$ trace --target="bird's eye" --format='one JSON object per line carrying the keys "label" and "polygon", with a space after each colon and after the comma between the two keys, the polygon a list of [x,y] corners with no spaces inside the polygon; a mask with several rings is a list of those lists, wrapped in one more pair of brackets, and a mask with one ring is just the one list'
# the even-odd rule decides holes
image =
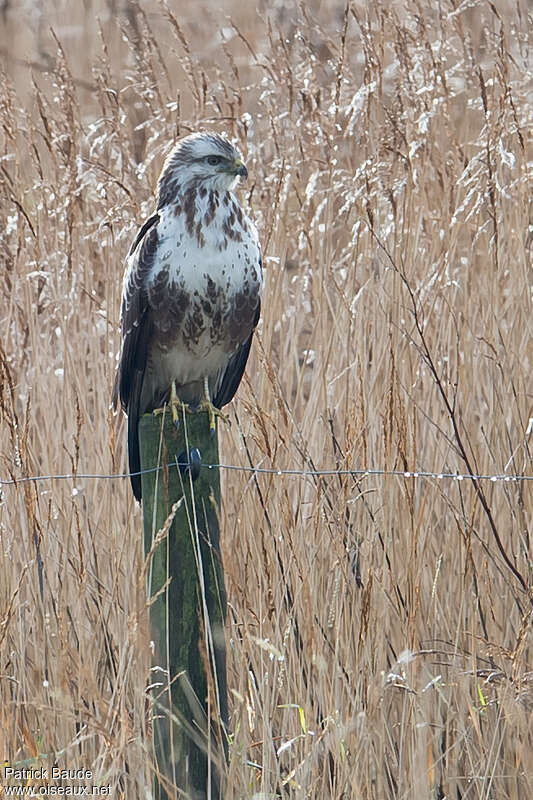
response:
{"label": "bird's eye", "polygon": [[206,159],[207,163],[211,166],[215,166],[219,165],[222,161],[222,157],[214,155],[210,156],[207,156]]}

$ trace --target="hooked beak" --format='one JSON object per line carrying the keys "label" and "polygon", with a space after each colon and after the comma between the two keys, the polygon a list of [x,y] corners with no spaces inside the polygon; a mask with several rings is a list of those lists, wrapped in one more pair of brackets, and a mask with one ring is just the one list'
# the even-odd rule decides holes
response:
{"label": "hooked beak", "polygon": [[248,176],[248,172],[246,167],[244,163],[241,159],[236,159],[234,163],[233,169],[233,173],[237,176],[241,177],[244,180],[246,180]]}

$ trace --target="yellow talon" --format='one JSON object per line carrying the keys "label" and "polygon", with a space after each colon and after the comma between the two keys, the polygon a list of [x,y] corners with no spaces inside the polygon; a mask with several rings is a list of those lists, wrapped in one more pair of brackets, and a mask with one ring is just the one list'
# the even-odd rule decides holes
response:
{"label": "yellow talon", "polygon": [[218,417],[222,419],[225,423],[229,423],[229,417],[213,405],[210,398],[209,391],[208,379],[206,375],[204,378],[204,399],[200,404],[198,410],[201,411],[207,411],[209,418],[209,427],[211,435],[214,435],[216,428],[216,418]]}
{"label": "yellow talon", "polygon": [[193,408],[178,398],[175,381],[171,382],[169,403],[163,407],[154,409],[152,413],[155,415],[163,414],[168,406],[171,412],[174,424],[179,427],[181,417],[183,413],[192,413],[206,411],[209,417],[209,425],[210,433],[214,435],[216,428],[216,419],[217,417],[229,424],[229,416],[213,405],[210,398],[209,393],[208,378],[204,377],[204,398],[197,407]]}
{"label": "yellow talon", "polygon": [[[189,405],[180,400],[177,394],[175,381],[172,381],[170,391],[170,397],[168,405],[169,406],[174,424],[179,428],[180,420],[180,412],[193,413],[193,412]],[[163,414],[167,406],[165,403],[165,407],[154,409],[152,413],[155,415]]]}

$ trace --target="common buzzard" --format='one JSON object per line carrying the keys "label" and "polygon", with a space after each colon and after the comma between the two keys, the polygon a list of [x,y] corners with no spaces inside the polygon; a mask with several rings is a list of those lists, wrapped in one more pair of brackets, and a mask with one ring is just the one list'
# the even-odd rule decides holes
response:
{"label": "common buzzard", "polygon": [[[178,422],[182,404],[193,410],[208,409],[212,431],[215,427],[215,414],[233,398],[244,372],[254,330],[259,319],[262,278],[260,246],[255,226],[242,210],[232,190],[241,178],[247,178],[247,170],[237,149],[224,137],[213,133],[201,132],[187,136],[178,142],[167,158],[159,179],[156,211],[141,227],[130,249],[124,274],[121,313],[122,346],[113,395],[114,408],[120,401],[128,419],[128,449],[130,474],[140,471],[138,428],[140,416],[169,403],[174,420]],[[132,474],[131,481],[134,496],[141,501],[141,477]]]}

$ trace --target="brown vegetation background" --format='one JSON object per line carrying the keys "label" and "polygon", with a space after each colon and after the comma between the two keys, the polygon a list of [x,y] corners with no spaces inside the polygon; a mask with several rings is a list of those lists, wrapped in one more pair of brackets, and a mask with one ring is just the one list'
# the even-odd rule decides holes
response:
{"label": "brown vegetation background", "polygon": [[[18,482],[3,487],[0,509],[0,757],[22,766],[52,765],[93,770],[92,784],[111,784],[113,797],[145,798],[150,784],[151,751],[147,697],[149,648],[142,576],[141,516],[125,479],[86,479],[84,473],[112,474],[126,471],[125,424],[109,407],[117,354],[122,263],[135,230],[151,211],[158,170],[176,137],[201,127],[226,132],[241,144],[251,177],[240,193],[260,228],[266,271],[263,313],[246,376],[220,439],[224,463],[279,468],[374,468],[531,476],[532,356],[528,151],[532,120],[527,78],[531,64],[527,2],[439,2],[237,2],[7,0],[1,4],[0,191],[1,476]],[[284,476],[223,473],[222,539],[229,601],[228,647],[231,727],[227,798],[454,798],[512,800],[533,797],[531,483],[368,476]],[[22,483],[24,475],[74,474],[74,478]]]}

